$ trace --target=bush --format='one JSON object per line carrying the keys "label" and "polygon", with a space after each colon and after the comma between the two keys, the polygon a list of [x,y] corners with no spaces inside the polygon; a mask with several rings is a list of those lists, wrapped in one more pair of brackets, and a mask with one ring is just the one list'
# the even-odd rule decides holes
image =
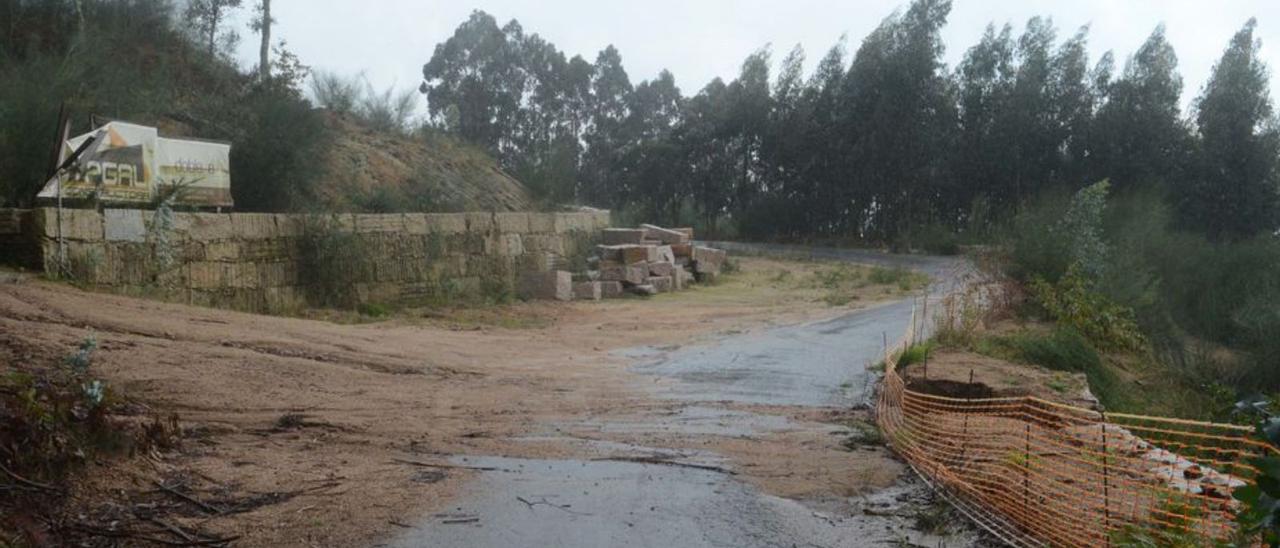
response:
{"label": "bush", "polygon": [[1085,372],[1094,371],[1102,367],[1102,360],[1098,354],[1080,333],[1070,328],[1058,328],[1047,336],[1042,335],[1022,334],[1012,336],[1006,339],[1008,345],[1014,349],[1023,361],[1043,366],[1050,369],[1062,371]]}
{"label": "bush", "polygon": [[340,114],[353,114],[363,93],[359,78],[349,78],[341,76],[333,72],[316,70],[312,75],[310,82],[310,86],[312,97],[318,106]]}
{"label": "bush", "polygon": [[948,295],[942,300],[942,312],[934,316],[934,338],[940,345],[948,347],[970,348],[976,342],[978,331],[982,325],[984,317],[988,312],[989,298],[981,290],[980,286],[971,285],[965,291]]}
{"label": "bush", "polygon": [[312,96],[318,106],[336,113],[354,116],[367,126],[377,131],[397,133],[407,135],[411,129],[411,119],[417,106],[418,94],[417,89],[408,89],[397,92],[393,86],[379,93],[361,75],[346,77],[327,71],[316,71],[309,82]]}
{"label": "bush", "polygon": [[108,410],[118,403],[118,398],[108,385],[93,376],[90,371],[97,344],[96,339],[89,335],[60,365],[48,368],[14,372],[0,379],[0,460],[16,472],[38,481],[57,481],[72,469],[100,452],[117,450],[126,446],[127,440],[122,431],[108,420]]}
{"label": "bush", "polygon": [[357,307],[359,299],[355,284],[372,265],[370,253],[357,234],[348,228],[342,227],[336,218],[316,215],[305,219],[299,243],[299,275],[312,305],[320,307],[340,307],[350,309]]}
{"label": "bush", "polygon": [[1031,295],[1050,317],[1063,325],[1072,327],[1103,348],[1121,350],[1138,351],[1145,347],[1145,341],[1135,322],[1132,309],[1115,304],[1105,296],[1089,287],[1077,266],[1073,265],[1056,285],[1041,279],[1034,280],[1030,288]]}
{"label": "bush", "polygon": [[874,284],[896,284],[905,279],[908,279],[911,275],[911,271],[904,268],[898,267],[889,268],[877,266],[871,269],[867,276],[868,281]]}
{"label": "bush", "polygon": [[260,86],[249,92],[244,99],[245,114],[238,124],[238,134],[231,136],[234,142],[231,155],[231,164],[235,182],[232,187],[237,209],[252,211],[301,211],[315,201],[315,181],[323,177],[325,162],[321,161],[328,147],[328,133],[321,115],[292,91],[271,86]]}

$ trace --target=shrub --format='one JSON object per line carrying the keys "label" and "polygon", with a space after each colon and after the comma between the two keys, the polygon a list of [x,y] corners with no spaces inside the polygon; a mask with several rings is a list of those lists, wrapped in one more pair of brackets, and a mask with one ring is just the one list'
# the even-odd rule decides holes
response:
{"label": "shrub", "polygon": [[317,105],[336,113],[347,114],[353,114],[364,92],[358,77],[352,78],[344,77],[333,72],[317,70],[312,75],[310,82],[311,94]]}
{"label": "shrub", "polygon": [[905,279],[911,277],[911,271],[900,267],[895,267],[889,268],[876,266],[868,273],[867,278],[872,284],[896,284]]}
{"label": "shrub", "polygon": [[315,201],[315,182],[323,177],[326,163],[320,160],[326,153],[330,138],[321,115],[293,91],[270,86],[258,86],[246,95],[241,106],[247,111],[238,123],[237,133],[229,136],[235,143],[231,155],[231,167],[236,179],[232,189],[237,209],[251,211],[295,211],[303,209]]}
{"label": "shrub", "polygon": [[1102,237],[1103,214],[1106,206],[1106,200],[1109,189],[1109,182],[1105,180],[1078,191],[1072,199],[1070,206],[1055,228],[1057,235],[1067,242],[1071,260],[1093,278],[1101,277],[1106,270],[1108,251],[1108,247]]}
{"label": "shrub", "polygon": [[1118,305],[1105,296],[1091,288],[1084,278],[1078,266],[1073,265],[1056,285],[1041,279],[1034,280],[1030,288],[1031,295],[1050,317],[1063,325],[1072,327],[1103,348],[1136,351],[1144,347],[1145,341],[1137,326],[1132,309]]}
{"label": "shrub", "polygon": [[[1237,515],[1237,522],[1244,534],[1256,537],[1270,546],[1280,545],[1280,458],[1272,455],[1250,459],[1249,464],[1260,471],[1255,482],[1236,489],[1233,493],[1233,498],[1244,504],[1244,510]],[[1270,444],[1274,448],[1280,448],[1280,418],[1268,415],[1258,422],[1256,426],[1258,437]],[[1252,542],[1243,542],[1239,545],[1252,545]]]}
{"label": "shrub", "polygon": [[1102,368],[1102,360],[1086,339],[1072,328],[1059,328],[1046,336],[1042,335],[1022,334],[1009,337],[1007,341],[1016,351],[1024,361],[1060,371],[1088,372]]}
{"label": "shrub", "polygon": [[899,357],[898,362],[898,367],[904,367],[918,363],[924,363],[928,358],[935,346],[935,342],[930,341],[909,346]]}
{"label": "shrub", "polygon": [[378,303],[362,303],[357,306],[357,311],[360,315],[372,318],[381,318],[390,314],[390,310],[388,306]]}
{"label": "shrub", "polygon": [[977,333],[982,324],[983,317],[986,313],[985,301],[975,285],[964,291],[948,295],[942,300],[943,310],[935,318],[934,340],[944,346],[966,348],[971,347],[976,341]]}
{"label": "shrub", "polygon": [[122,431],[108,420],[108,410],[119,401],[111,388],[90,373],[97,340],[90,336],[81,342],[76,350],[55,367],[13,372],[0,380],[0,461],[8,464],[16,472],[41,481],[59,479],[72,468],[101,451],[110,451],[125,447],[127,440]]}
{"label": "shrub", "polygon": [[356,291],[355,283],[362,278],[361,274],[372,265],[370,253],[362,243],[359,235],[347,228],[342,227],[335,217],[312,216],[305,219],[301,236],[299,240],[299,275],[312,305],[323,307],[341,307],[350,309],[356,307],[359,297]]}

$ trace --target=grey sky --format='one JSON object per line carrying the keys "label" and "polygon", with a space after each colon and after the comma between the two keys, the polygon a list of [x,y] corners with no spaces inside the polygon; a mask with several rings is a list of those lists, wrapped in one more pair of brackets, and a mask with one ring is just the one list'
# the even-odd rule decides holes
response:
{"label": "grey sky", "polygon": [[[504,23],[513,18],[519,20],[527,33],[538,33],[570,56],[580,54],[591,62],[599,50],[612,43],[619,49],[633,83],[655,76],[663,68],[671,69],[684,95],[693,95],[714,77],[733,79],[743,58],[761,46],[772,43],[775,66],[797,42],[807,51],[806,71],[845,33],[850,54],[883,18],[908,2],[904,0],[683,0],[612,1],[608,0],[478,0],[471,3],[441,0],[273,0],[273,11],[278,21],[274,33],[309,66],[346,74],[364,73],[375,88],[418,86],[422,68],[436,44],[448,38],[473,9],[483,9]],[[1105,51],[1114,50],[1119,68],[1159,22],[1166,23],[1168,38],[1176,50],[1184,83],[1183,103],[1188,106],[1201,89],[1231,36],[1251,16],[1258,16],[1264,58],[1273,71],[1280,65],[1280,0],[956,0],[944,34],[947,65],[954,66],[990,22],[1011,22],[1019,33],[1027,19],[1035,15],[1052,16],[1062,41],[1082,25],[1090,24],[1091,64]],[[257,62],[256,36],[243,27],[239,57],[246,66]],[[243,11],[239,16],[241,26],[249,17]]]}

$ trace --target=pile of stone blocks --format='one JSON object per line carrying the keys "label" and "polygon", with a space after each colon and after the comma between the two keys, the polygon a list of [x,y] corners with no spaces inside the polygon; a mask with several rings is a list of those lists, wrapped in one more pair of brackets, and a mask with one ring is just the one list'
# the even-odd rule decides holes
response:
{"label": "pile of stone blocks", "polygon": [[525,299],[582,300],[596,300],[632,294],[648,296],[687,289],[693,284],[713,282],[719,275],[726,258],[725,250],[695,245],[693,241],[693,230],[689,228],[670,229],[642,223],[638,228],[606,228],[602,230],[594,255],[588,258],[586,272],[575,273],[559,268],[522,274],[519,280],[518,294]]}

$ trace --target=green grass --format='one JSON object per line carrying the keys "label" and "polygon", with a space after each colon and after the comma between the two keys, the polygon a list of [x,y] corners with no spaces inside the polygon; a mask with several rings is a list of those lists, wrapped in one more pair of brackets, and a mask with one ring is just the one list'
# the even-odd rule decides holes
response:
{"label": "green grass", "polygon": [[382,318],[387,316],[392,312],[388,306],[378,303],[362,303],[357,306],[357,311],[360,315],[372,318]]}
{"label": "green grass", "polygon": [[902,354],[899,358],[898,367],[905,367],[917,363],[922,363],[926,361],[936,345],[932,340],[909,346]]}
{"label": "green grass", "polygon": [[[1183,373],[1154,362],[1149,356],[1123,352],[1101,353],[1083,336],[1069,327],[1058,327],[1048,331],[1026,329],[1007,335],[988,335],[975,339],[968,349],[980,354],[1011,362],[1031,364],[1056,371],[1084,374],[1091,392],[1107,411],[1138,413],[1204,420],[1218,420],[1227,404]],[[1069,386],[1056,378],[1045,386],[1060,393],[1065,393]]]}
{"label": "green grass", "polygon": [[811,283],[813,287],[826,290],[822,300],[832,306],[842,306],[862,298],[858,290],[872,286],[879,285],[895,287],[899,290],[905,292],[924,286],[929,279],[925,275],[903,268],[867,267],[850,264],[837,263],[825,268],[820,268],[813,273]]}

